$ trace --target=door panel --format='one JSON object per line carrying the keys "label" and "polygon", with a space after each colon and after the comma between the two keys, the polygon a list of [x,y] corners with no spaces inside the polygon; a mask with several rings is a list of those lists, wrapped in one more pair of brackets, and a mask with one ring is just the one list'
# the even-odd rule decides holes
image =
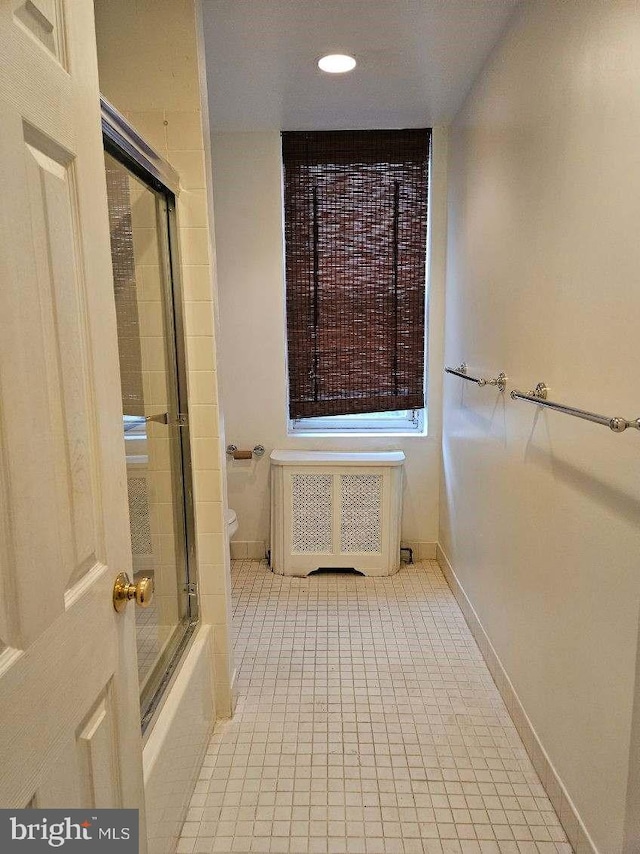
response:
{"label": "door panel", "polygon": [[34,798],[34,806],[60,809],[79,808],[117,808],[121,803],[118,773],[115,758],[117,754],[115,701],[112,682],[109,682],[93,708],[79,725],[73,736],[67,740],[60,752],[59,760],[52,768],[49,775],[39,786]]}
{"label": "door panel", "polygon": [[66,58],[64,50],[64,33],[62,9],[62,3],[58,0],[18,0],[14,0],[14,18],[30,33],[66,68]]}
{"label": "door panel", "polygon": [[114,619],[102,603],[110,599],[113,582],[109,568],[103,566],[98,568],[86,589],[37,639],[22,650],[5,650],[0,661],[0,752],[3,772],[0,778],[0,802],[4,807],[23,806],[37,791],[41,781],[46,781],[69,739],[73,738],[77,729],[113,677],[118,664],[114,647],[104,649],[102,640],[113,634]]}
{"label": "door panel", "polygon": [[115,614],[111,593],[117,573],[131,570],[116,331],[103,161],[92,3],[55,1],[0,2],[0,247],[0,619],[0,807],[143,806],[141,744],[133,611]]}
{"label": "door panel", "polygon": [[[96,563],[97,546],[95,482],[98,456],[88,410],[88,381],[86,359],[86,333],[82,320],[86,312],[85,284],[76,253],[81,243],[73,165],[64,151],[56,151],[52,141],[27,127],[26,160],[30,195],[34,250],[43,323],[51,422],[58,440],[55,451],[58,485],[58,513],[63,552],[62,557],[66,588],[75,582]],[[45,150],[57,156],[50,157]]]}
{"label": "door panel", "polygon": [[[9,185],[5,198],[12,198],[13,242],[9,223],[3,230],[2,304],[0,345],[2,356],[2,438],[5,490],[4,502],[9,523],[7,533],[9,548],[3,571],[4,585],[13,594],[4,598],[7,621],[13,623],[11,636],[5,640],[7,645],[22,648],[51,624],[63,608],[62,553],[64,538],[59,535],[57,511],[44,513],[33,498],[38,495],[45,507],[57,508],[56,438],[60,427],[53,422],[47,377],[49,369],[47,346],[50,341],[51,312],[50,299],[41,291],[37,260],[40,255],[37,239],[42,230],[37,221],[32,221],[27,162],[34,162],[25,144],[22,121],[14,114],[6,121],[0,121],[0,151],[11,151],[13,163],[3,157],[0,163],[3,186]],[[37,582],[37,569],[46,564],[48,568],[48,582],[44,590]]]}
{"label": "door panel", "polygon": [[121,802],[117,769],[114,759],[116,752],[116,733],[112,684],[109,683],[86,720],[80,726],[75,745],[80,762],[81,801],[83,806],[94,806],[98,808],[116,808]]}

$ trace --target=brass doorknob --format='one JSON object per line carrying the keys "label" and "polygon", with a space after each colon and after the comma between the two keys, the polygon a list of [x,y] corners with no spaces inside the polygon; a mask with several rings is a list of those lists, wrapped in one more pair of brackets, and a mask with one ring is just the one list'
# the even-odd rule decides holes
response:
{"label": "brass doorknob", "polygon": [[146,576],[139,579],[136,583],[132,583],[126,573],[120,573],[115,580],[113,591],[113,604],[116,611],[121,612],[125,609],[127,604],[130,600],[135,599],[137,605],[143,608],[149,607],[153,598],[154,588],[154,583],[153,578]]}

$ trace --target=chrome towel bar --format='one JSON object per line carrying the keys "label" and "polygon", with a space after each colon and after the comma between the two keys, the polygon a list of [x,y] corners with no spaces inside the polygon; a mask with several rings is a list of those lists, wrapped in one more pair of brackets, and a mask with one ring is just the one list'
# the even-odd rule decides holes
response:
{"label": "chrome towel bar", "polygon": [[459,377],[463,379],[481,386],[489,385],[496,386],[502,393],[506,389],[507,376],[501,371],[496,378],[490,379],[479,378],[468,375],[467,370],[467,364],[463,362],[457,369],[445,367],[445,372]]}
{"label": "chrome towel bar", "polygon": [[628,428],[640,429],[640,418],[633,420],[628,420],[618,417],[611,418],[548,400],[547,398],[548,388],[545,383],[539,382],[535,389],[526,393],[516,390],[511,390],[511,399],[516,400],[522,400],[537,404],[554,410],[563,413],[607,427],[614,432],[619,433],[623,432]]}

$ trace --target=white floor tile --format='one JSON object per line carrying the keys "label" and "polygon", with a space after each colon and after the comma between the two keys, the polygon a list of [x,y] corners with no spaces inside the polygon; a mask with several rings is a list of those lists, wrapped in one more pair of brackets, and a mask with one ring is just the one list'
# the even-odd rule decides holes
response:
{"label": "white floor tile", "polygon": [[179,852],[268,852],[282,854],[563,854],[571,849],[461,613],[435,561],[404,565],[396,576],[372,579],[345,573],[331,573],[291,579],[271,573],[265,562],[235,560],[232,567],[235,640],[239,698],[234,719],[218,726],[212,738],[180,843]]}

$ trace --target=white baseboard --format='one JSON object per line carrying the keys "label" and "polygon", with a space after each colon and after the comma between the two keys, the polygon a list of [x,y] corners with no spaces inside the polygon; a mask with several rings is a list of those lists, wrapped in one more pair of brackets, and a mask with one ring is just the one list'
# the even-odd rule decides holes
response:
{"label": "white baseboard", "polygon": [[233,671],[231,682],[231,693],[232,717],[235,713],[238,697],[238,687],[237,682],[238,670],[236,666]]}
{"label": "white baseboard", "polygon": [[429,541],[408,541],[402,540],[401,544],[401,548],[412,548],[413,560],[415,562],[422,560],[436,560],[436,555],[437,543]]}
{"label": "white baseboard", "polygon": [[444,551],[438,543],[436,558],[476,641],[534,767],[576,854],[599,854],[562,782],[544,748],[481,622],[457,577]]}
{"label": "white baseboard", "polygon": [[266,554],[265,541],[243,541],[232,539],[230,542],[230,555],[232,560],[264,560]]}

